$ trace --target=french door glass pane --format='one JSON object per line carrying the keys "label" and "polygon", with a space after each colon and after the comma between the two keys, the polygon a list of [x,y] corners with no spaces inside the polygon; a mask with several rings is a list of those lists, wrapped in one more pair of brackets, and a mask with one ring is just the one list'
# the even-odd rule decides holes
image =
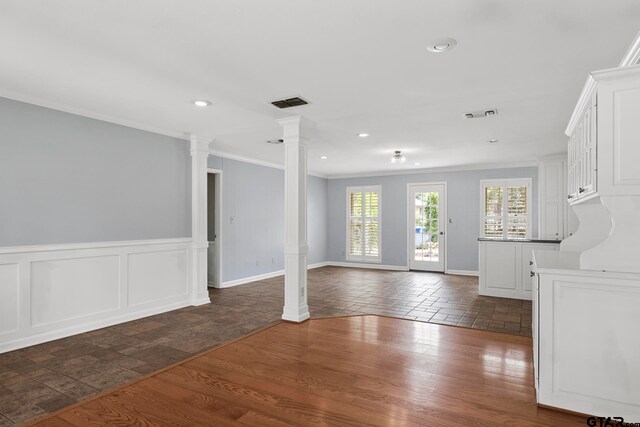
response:
{"label": "french door glass pane", "polygon": [[422,192],[416,193],[414,202],[415,214],[414,261],[422,261],[439,262],[439,192]]}

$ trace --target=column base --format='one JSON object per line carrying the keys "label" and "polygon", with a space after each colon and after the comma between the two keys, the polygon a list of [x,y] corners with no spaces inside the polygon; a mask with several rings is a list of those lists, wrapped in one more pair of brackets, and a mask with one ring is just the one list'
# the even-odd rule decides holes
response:
{"label": "column base", "polygon": [[299,323],[303,322],[310,318],[309,307],[307,305],[300,307],[290,307],[284,306],[283,311],[282,320],[290,322]]}

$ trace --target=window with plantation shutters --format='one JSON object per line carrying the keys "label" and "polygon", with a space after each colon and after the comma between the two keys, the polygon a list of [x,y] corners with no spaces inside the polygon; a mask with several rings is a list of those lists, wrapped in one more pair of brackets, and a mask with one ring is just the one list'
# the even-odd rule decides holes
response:
{"label": "window with plantation shutters", "polygon": [[508,179],[506,180],[481,180],[481,235],[486,238],[519,239],[531,238],[531,179]]}
{"label": "window with plantation shutters", "polygon": [[380,241],[381,232],[380,227],[380,212],[381,190],[381,186],[367,186],[363,187],[347,187],[347,241],[346,260],[359,261],[380,262],[381,258]]}

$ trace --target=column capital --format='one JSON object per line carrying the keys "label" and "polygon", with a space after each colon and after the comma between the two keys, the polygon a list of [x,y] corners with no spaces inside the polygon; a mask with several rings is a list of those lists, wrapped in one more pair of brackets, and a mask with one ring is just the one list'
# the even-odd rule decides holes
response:
{"label": "column capital", "polygon": [[279,119],[277,121],[283,128],[283,138],[285,144],[292,142],[298,143],[310,140],[309,135],[315,126],[314,122],[302,116],[293,116]]}
{"label": "column capital", "polygon": [[199,138],[195,135],[191,134],[190,137],[190,151],[192,156],[195,156],[198,152],[203,153],[209,154],[210,150],[210,146],[213,141],[206,141],[203,139]]}

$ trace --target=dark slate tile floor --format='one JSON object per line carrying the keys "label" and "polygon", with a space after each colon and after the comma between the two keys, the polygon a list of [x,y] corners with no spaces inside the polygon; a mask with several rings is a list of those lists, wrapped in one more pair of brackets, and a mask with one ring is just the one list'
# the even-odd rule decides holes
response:
{"label": "dark slate tile floor", "polygon": [[[211,304],[197,307],[189,307],[7,353],[0,355],[0,427],[14,425],[52,412],[98,393],[126,383],[225,342],[278,321],[281,315],[283,302],[283,277],[278,277],[231,288],[210,290]],[[525,301],[477,296],[478,278],[428,273],[324,267],[309,271],[309,303],[312,316],[319,317],[366,314],[377,314],[428,322],[531,336],[531,302]]]}

